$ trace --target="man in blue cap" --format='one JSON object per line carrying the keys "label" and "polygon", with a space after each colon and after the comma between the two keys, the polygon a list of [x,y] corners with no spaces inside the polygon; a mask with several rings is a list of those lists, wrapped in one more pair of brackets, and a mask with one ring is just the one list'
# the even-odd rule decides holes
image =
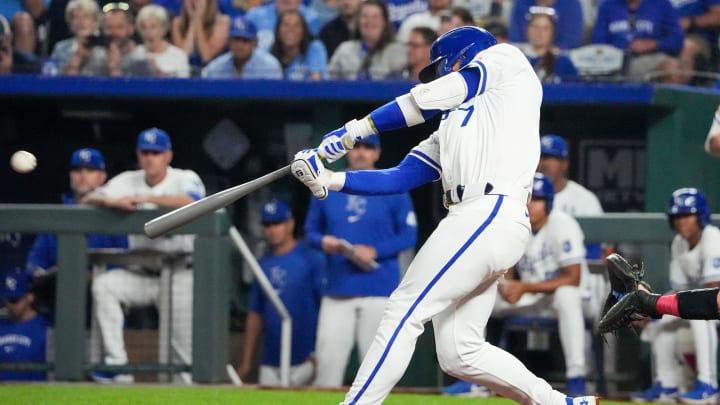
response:
{"label": "man in blue cap", "polygon": [[258,47],[257,29],[254,23],[242,17],[237,17],[232,20],[229,34],[230,38],[229,45],[230,50],[209,62],[202,72],[202,76],[206,78],[275,79],[283,79],[283,73],[282,68],[278,60],[266,50]]}
{"label": "man in blue cap", "polygon": [[[391,195],[361,196],[331,192],[326,200],[312,199],[305,225],[305,233],[311,245],[328,254],[328,289],[321,306],[316,347],[317,372],[314,384],[323,387],[339,387],[343,385],[343,379],[352,349],[357,344],[359,359],[363,358],[369,349],[383,314],[389,294],[398,286],[401,272],[398,255],[405,250],[414,247],[417,240],[417,222],[409,192]],[[380,138],[376,133],[356,141],[354,148],[347,152],[347,171],[373,170],[381,155]],[[348,258],[348,244],[352,254]]]}
{"label": "man in blue cap", "polygon": [[[91,192],[105,183],[107,176],[105,159],[99,150],[91,148],[83,148],[75,151],[71,154],[69,175],[70,183],[70,191],[61,195],[63,204],[77,204]],[[27,269],[34,273],[43,273],[56,270],[57,262],[57,235],[45,233],[38,234],[29,252],[27,262]],[[89,234],[87,238],[89,248],[128,248],[127,236]]]}
{"label": "man in blue cap", "polygon": [[[205,196],[205,188],[199,176],[194,171],[177,169],[170,166],[173,156],[171,139],[165,130],[150,127],[140,132],[137,142],[136,153],[140,169],[123,172],[109,180],[107,184],[91,193],[82,200],[86,203],[124,211],[160,208],[174,209],[194,202]],[[122,306],[143,306],[157,304],[160,292],[160,280],[157,269],[138,268],[133,270],[119,269],[104,273],[94,279],[92,288],[95,314],[102,335],[105,354],[105,363],[109,365],[125,365],[128,361],[123,335],[124,314]],[[192,357],[192,305],[193,275],[190,264],[185,269],[175,269],[172,275],[172,344],[177,347],[176,354],[181,353],[173,363],[182,364]],[[193,235],[178,235],[152,240],[143,235],[129,235],[129,249],[162,251],[170,254],[189,255],[193,250]],[[97,382],[131,382],[132,378],[123,378],[128,375],[96,372],[91,375]]]}
{"label": "man in blue cap", "polygon": [[[259,259],[259,264],[293,319],[292,335],[290,385],[308,385],[312,380],[315,370],[312,354],[315,348],[315,337],[319,308],[323,292],[325,269],[325,259],[322,255],[294,237],[295,222],[289,207],[283,201],[273,200],[263,205],[261,216],[264,237],[269,252]],[[252,286],[249,299],[245,340],[242,360],[237,370],[244,380],[250,371],[259,336],[263,336],[263,349],[259,373],[259,384],[269,386],[280,385],[280,348],[282,319],[268,297],[262,291],[256,280]]]}
{"label": "man in blue cap", "polygon": [[[28,272],[14,271],[4,274],[0,279],[0,301],[7,308],[9,319],[0,319],[0,364],[15,363],[19,362],[46,363],[46,347],[48,323],[34,308],[35,295],[31,290],[31,276]],[[0,371],[0,381],[23,381],[46,380],[46,372],[38,371]]]}

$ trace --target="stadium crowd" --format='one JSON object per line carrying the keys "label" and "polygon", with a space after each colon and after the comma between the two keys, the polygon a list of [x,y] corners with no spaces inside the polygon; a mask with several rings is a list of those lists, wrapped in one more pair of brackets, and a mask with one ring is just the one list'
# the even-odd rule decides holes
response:
{"label": "stadium crowd", "polygon": [[271,0],[130,0],[123,2],[100,0],[13,0],[0,3],[0,73],[32,73],[99,76],[182,77],[311,80],[339,79],[352,80],[417,79],[418,54],[428,56],[433,37],[465,24],[485,27],[501,41],[515,44],[525,53],[543,82],[553,83],[600,78],[621,81],[657,81],[677,84],[714,85],[718,70],[718,29],[720,25],[720,4],[712,1],[674,2],[667,0],[450,0]]}

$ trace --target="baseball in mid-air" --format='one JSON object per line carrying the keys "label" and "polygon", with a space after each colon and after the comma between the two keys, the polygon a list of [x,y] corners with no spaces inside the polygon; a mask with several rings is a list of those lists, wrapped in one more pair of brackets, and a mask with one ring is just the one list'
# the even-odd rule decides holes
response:
{"label": "baseball in mid-air", "polygon": [[30,172],[36,168],[37,164],[37,160],[35,156],[31,153],[23,150],[15,151],[10,160],[10,164],[13,170],[19,173],[26,173]]}

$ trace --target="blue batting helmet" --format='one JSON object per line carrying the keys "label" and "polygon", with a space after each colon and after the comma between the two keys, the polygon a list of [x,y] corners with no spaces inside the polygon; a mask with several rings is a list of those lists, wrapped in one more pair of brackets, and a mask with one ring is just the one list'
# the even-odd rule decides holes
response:
{"label": "blue batting helmet", "polygon": [[671,228],[674,229],[672,219],[675,215],[684,214],[693,214],[697,215],[699,224],[702,228],[711,223],[711,210],[706,197],[703,192],[696,188],[680,188],[673,192],[668,202],[667,213]]}
{"label": "blue batting helmet", "polygon": [[463,26],[452,30],[442,35],[434,41],[430,51],[430,57],[431,63],[422,69],[419,75],[420,80],[425,83],[452,72],[452,68],[458,60],[462,61],[460,68],[465,66],[480,52],[496,44],[497,40],[492,34],[482,28],[471,26]]}
{"label": "blue batting helmet", "polygon": [[552,208],[554,197],[554,188],[552,183],[549,178],[542,173],[536,172],[534,178],[533,182],[532,197],[535,198],[544,199],[546,202],[547,212],[549,213]]}

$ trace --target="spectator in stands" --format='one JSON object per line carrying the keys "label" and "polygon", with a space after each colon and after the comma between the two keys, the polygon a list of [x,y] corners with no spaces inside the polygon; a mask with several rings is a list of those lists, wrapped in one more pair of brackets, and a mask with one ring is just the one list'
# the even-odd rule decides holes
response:
{"label": "spectator in stands", "polygon": [[669,0],[646,1],[642,0],[606,0],[599,5],[597,21],[592,35],[592,43],[608,44],[627,52],[629,59],[627,74],[631,80],[646,80],[644,76],[650,73],[662,73],[660,81],[670,83],[684,83],[683,77],[676,73],[680,67],[679,61],[671,55],[676,55],[681,51],[683,43],[683,32],[676,12]]}
{"label": "spectator in stands", "polygon": [[460,7],[454,7],[449,10],[446,10],[440,13],[440,24],[437,30],[437,34],[441,35],[455,28],[463,26],[471,26],[475,25],[472,15],[466,8]]}
{"label": "spectator in stands", "polygon": [[403,73],[403,77],[410,80],[419,82],[419,72],[430,63],[430,49],[433,43],[438,36],[435,30],[428,27],[415,27],[410,32],[408,41],[406,43],[407,51],[407,65]]}
{"label": "spectator in stands", "polygon": [[332,55],[340,44],[345,41],[356,39],[360,36],[358,24],[359,16],[359,8],[362,0],[339,0],[339,14],[336,18],[325,24],[320,32],[319,36],[326,48],[328,55]]}
{"label": "spectator in stands", "polygon": [[227,48],[230,19],[227,15],[220,14],[216,0],[184,0],[181,15],[172,19],[172,40],[173,44],[183,50],[188,55],[191,66],[204,66],[211,60],[218,56]]}
{"label": "spectator in stands", "polygon": [[[415,245],[417,234],[417,224],[409,193],[378,196],[354,196],[331,191],[325,201],[312,198],[305,224],[305,234],[310,244],[328,254],[328,280],[327,295],[323,298],[320,310],[316,348],[317,372],[314,384],[323,387],[341,387],[351,350],[356,343],[360,360],[367,353],[381,319],[389,295],[398,286],[400,275],[398,256],[400,252]],[[347,153],[348,170],[373,170],[380,156],[380,140],[378,135],[372,135],[356,142],[354,148]]]}
{"label": "spectator in stands", "polygon": [[[9,319],[0,319],[0,364],[17,363],[46,363],[46,350],[48,323],[34,308],[35,295],[31,288],[31,275],[26,272],[7,272],[0,280],[0,299],[7,308]],[[0,381],[38,381],[47,379],[45,371],[0,371]]]}
{"label": "spectator in stands", "polygon": [[283,69],[285,79],[298,81],[317,80],[323,80],[328,78],[327,65],[327,53],[321,41],[314,40],[301,14],[297,11],[287,11],[280,14],[275,34],[276,39],[271,49],[271,53],[280,63]]}
{"label": "spectator in stands", "polygon": [[[104,184],[107,178],[105,161],[101,152],[91,148],[82,148],[73,152],[70,159],[69,182],[70,188],[69,192],[62,194],[61,199],[63,204],[75,205],[87,195]],[[27,262],[27,270],[35,274],[57,270],[57,238],[55,234],[42,233],[37,235],[29,252]],[[87,247],[92,248],[113,248],[128,249],[127,236],[89,234],[87,238]]]}
{"label": "spectator in stands", "polygon": [[152,71],[152,75],[160,77],[190,77],[190,68],[187,55],[184,51],[170,43],[165,39],[169,29],[169,22],[167,12],[162,7],[154,5],[148,5],[141,10],[137,17],[136,25],[144,43],[136,47],[131,54],[131,59],[147,61]]}
{"label": "spectator in stands", "polygon": [[[498,289],[498,299],[493,310],[493,315],[497,317],[507,317],[515,314],[529,316],[548,316],[557,318],[560,340],[566,365],[567,391],[569,396],[586,396],[585,374],[586,370],[584,320],[581,286],[581,276],[585,261],[584,234],[577,221],[571,216],[553,206],[553,186],[548,178],[537,172],[533,183],[532,198],[528,205],[528,210],[532,232],[532,236],[522,257],[515,267],[507,272]],[[514,280],[516,274],[520,280]]]}
{"label": "spectator in stands", "polygon": [[441,23],[441,15],[446,11],[450,10],[452,4],[452,0],[428,0],[429,8],[427,11],[413,14],[407,17],[402,23],[397,32],[397,40],[404,43],[408,40],[412,28],[422,26],[429,27],[436,31],[439,30]]}
{"label": "spectator in stands", "polygon": [[554,40],[556,21],[554,9],[545,7],[533,7],[528,20],[527,33],[528,44],[519,47],[524,52],[542,83],[558,83],[577,79],[578,73],[572,61],[555,46]]}
{"label": "spectator in stands", "polygon": [[[720,25],[720,0],[694,0],[692,1],[673,2],[680,18],[680,24],[684,31],[685,37],[680,59],[682,70],[692,71],[697,69],[697,64],[701,70],[717,70],[711,62],[717,62],[717,47],[713,52],[713,48],[717,46],[718,32]],[[686,82],[690,82],[693,76],[685,76]]]}
{"label": "spectator in stands", "polygon": [[109,3],[102,7],[103,14],[102,27],[103,33],[108,41],[107,59],[108,73],[112,76],[121,76],[130,73],[133,64],[132,51],[136,48],[136,43],[134,39],[135,29],[133,18],[128,3]]}
{"label": "spectator in stands", "polygon": [[91,39],[96,39],[99,31],[100,9],[97,3],[93,0],[71,0],[66,7],[65,17],[73,34],[72,38],[65,39],[55,44],[51,58],[55,60],[61,72],[67,75],[107,75],[107,49],[100,43]]}
{"label": "spectator in stands", "polygon": [[[13,47],[20,52],[27,54],[35,54],[38,43],[38,36],[37,27],[43,25],[48,0],[9,0],[0,2],[0,16],[3,16],[10,21],[14,35]],[[45,37],[40,39],[44,41]]]}
{"label": "spectator in stands", "polygon": [[243,16],[249,11],[263,3],[263,1],[259,0],[217,0],[218,6],[221,13],[229,16],[231,20],[238,16]]}
{"label": "spectator in stands", "polygon": [[331,57],[328,68],[331,78],[351,80],[378,80],[401,77],[401,73],[406,64],[406,54],[402,44],[394,40],[393,28],[389,18],[387,6],[383,0],[367,0],[361,4],[359,21],[360,39],[343,42]]}
{"label": "spectator in stands", "polygon": [[[142,131],[138,138],[136,153],[140,169],[121,173],[109,180],[107,184],[85,196],[81,202],[122,211],[134,211],[140,209],[167,208],[178,208],[198,200],[205,195],[205,188],[200,178],[194,171],[177,169],[170,166],[173,156],[172,144],[169,135],[161,129],[151,128]],[[100,329],[105,355],[105,365],[125,365],[128,359],[123,338],[123,306],[141,306],[159,303],[160,287],[159,269],[149,269],[138,266],[134,269],[118,269],[106,272],[94,278],[92,285],[95,315]],[[171,300],[172,318],[170,322],[172,346],[178,348],[172,353],[177,354],[175,364],[186,364],[192,357],[192,330],[193,274],[189,257],[185,268],[174,268],[172,276]],[[129,235],[129,248],[137,250],[154,250],[181,256],[189,255],[193,250],[193,235],[178,235],[151,240],[143,235]],[[126,374],[94,372],[91,377],[98,382],[133,382],[133,375]],[[142,9],[138,18],[147,10],[157,6],[150,5]]]}
{"label": "spectator in stands", "polygon": [[424,12],[428,10],[428,0],[387,0],[387,6],[390,20],[392,23],[393,32],[397,31],[404,20],[416,13]]}
{"label": "spectator in stands", "polygon": [[[291,316],[293,324],[290,368],[290,385],[310,385],[315,371],[313,353],[315,346],[315,338],[319,309],[323,293],[325,270],[325,259],[322,254],[294,237],[295,222],[289,207],[281,201],[273,200],[263,206],[261,216],[264,238],[270,251],[259,260],[260,266]],[[262,356],[259,374],[259,385],[277,386],[281,383],[280,365],[282,320],[279,314],[256,280],[252,285],[248,307],[242,360],[238,369],[239,376],[245,380],[251,368],[259,337],[263,337]]]}
{"label": "spectator in stands", "polygon": [[283,71],[279,61],[267,51],[258,47],[257,29],[253,23],[243,17],[236,17],[232,22],[230,30],[230,51],[216,58],[205,67],[202,74],[203,77],[217,79],[223,78],[260,79],[283,79]]}
{"label": "spectator in stands", "polygon": [[324,23],[316,11],[302,4],[302,0],[276,0],[261,5],[251,10],[247,13],[246,18],[253,23],[257,27],[258,33],[259,47],[269,51],[275,40],[274,33],[276,28],[279,15],[284,12],[294,10],[299,12],[304,18],[313,36],[317,36]]}
{"label": "spectator in stands", "polygon": [[483,26],[483,27],[494,36],[499,43],[507,43],[509,40],[508,33],[508,29],[506,24],[499,20],[492,20]]}
{"label": "spectator in stands", "polygon": [[548,7],[554,9],[556,17],[556,25],[555,45],[562,49],[570,49],[580,47],[582,43],[584,28],[582,7],[579,0],[514,0],[509,25],[509,41],[515,43],[523,43],[528,42],[527,34],[528,16],[531,12],[531,7]]}
{"label": "spectator in stands", "polygon": [[718,105],[712,120],[711,126],[708,132],[704,146],[705,151],[709,154],[717,157],[720,156],[720,105]]}
{"label": "spectator in stands", "polygon": [[40,69],[39,61],[32,55],[17,51],[13,46],[13,36],[8,23],[4,16],[0,15],[0,74],[21,73],[38,73]]}

